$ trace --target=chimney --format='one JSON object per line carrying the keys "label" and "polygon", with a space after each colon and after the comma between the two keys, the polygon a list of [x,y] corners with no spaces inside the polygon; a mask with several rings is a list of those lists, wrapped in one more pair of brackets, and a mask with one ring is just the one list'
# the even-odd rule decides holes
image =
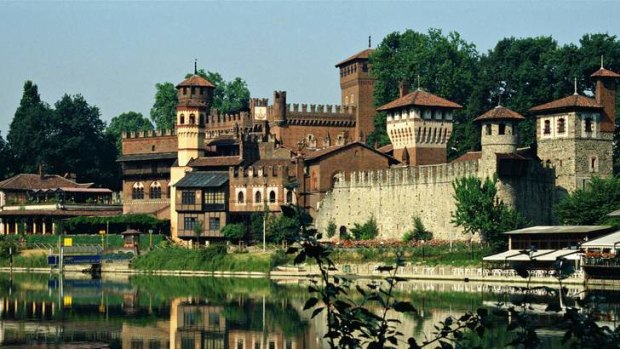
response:
{"label": "chimney", "polygon": [[399,85],[399,97],[402,97],[408,94],[409,93],[408,89],[408,85],[406,81],[401,81]]}
{"label": "chimney", "polygon": [[[597,103],[603,106],[603,117],[600,126],[601,132],[615,132],[616,100],[616,84],[617,74],[603,68],[591,76],[596,80],[595,96]],[[600,74],[602,71],[605,73]]]}
{"label": "chimney", "polygon": [[40,178],[43,179],[44,179],[45,175],[45,169],[43,164],[41,164],[43,163],[39,164],[39,169],[38,167]]}

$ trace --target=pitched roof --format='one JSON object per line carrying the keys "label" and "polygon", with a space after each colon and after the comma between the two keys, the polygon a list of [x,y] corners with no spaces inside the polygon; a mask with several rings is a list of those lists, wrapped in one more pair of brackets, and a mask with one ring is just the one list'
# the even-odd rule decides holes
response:
{"label": "pitched roof", "polygon": [[189,87],[193,86],[206,87],[215,87],[215,85],[208,80],[198,75],[195,74],[179,83],[176,87]]}
{"label": "pitched roof", "polygon": [[463,108],[461,105],[425,91],[419,89],[382,106],[377,109],[379,111],[394,109],[407,106],[418,106],[439,107],[455,109],[459,109]]}
{"label": "pitched roof", "polygon": [[481,159],[481,155],[482,155],[481,151],[470,151],[453,160],[452,162],[457,162],[468,161],[477,160]]}
{"label": "pitched roof", "polygon": [[182,179],[177,182],[174,186],[180,188],[217,188],[228,182],[229,178],[229,172],[197,171],[187,173]]}
{"label": "pitched roof", "polygon": [[534,107],[529,109],[530,112],[544,112],[560,110],[567,109],[601,109],[604,107],[598,103],[597,103],[595,99],[582,96],[577,94],[575,94],[559,99],[543,104]]}
{"label": "pitched roof", "polygon": [[86,188],[91,187],[94,183],[77,183],[64,177],[56,175],[46,175],[42,176],[38,174],[19,174],[0,182],[0,189],[17,190],[47,189],[64,187],[65,188]]}
{"label": "pitched roof", "polygon": [[240,165],[243,161],[239,156],[214,156],[212,157],[200,157],[196,159],[191,160],[188,164],[188,166],[193,167],[208,167],[231,166],[236,166]]}
{"label": "pitched roof", "polygon": [[525,117],[518,113],[511,110],[511,109],[499,105],[494,108],[488,111],[474,119],[474,121],[497,120],[514,120],[518,121],[525,120]]}
{"label": "pitched roof", "polygon": [[614,229],[610,226],[596,225],[564,225],[559,226],[536,226],[525,228],[504,232],[503,234],[510,235],[520,235],[543,234],[572,234],[595,233],[602,233],[610,231]]}
{"label": "pitched roof", "polygon": [[369,48],[355,54],[355,55],[351,56],[344,60],[336,64],[335,67],[340,67],[340,66],[355,60],[368,59],[370,55],[374,50],[375,49]]}
{"label": "pitched roof", "polygon": [[398,163],[399,161],[388,155],[370,147],[363,143],[359,142],[354,142],[343,145],[339,145],[325,148],[303,154],[304,161],[312,161],[329,155],[337,152],[341,150],[355,146],[361,146],[389,159],[391,163]]}
{"label": "pitched roof", "polygon": [[164,159],[173,160],[177,158],[177,152],[171,152],[167,153],[151,153],[137,154],[123,155],[117,158],[117,162],[129,162],[133,161],[156,160],[162,160]]}
{"label": "pitched roof", "polygon": [[605,68],[601,67],[601,68],[592,74],[591,73],[591,77],[601,77],[616,78],[620,78],[620,74],[614,72]]}
{"label": "pitched roof", "polygon": [[62,216],[66,217],[85,216],[113,216],[117,215],[122,214],[122,206],[118,206],[118,208],[113,208],[102,210],[92,210],[85,207],[83,208],[85,209],[73,210],[56,209],[52,210],[4,210],[0,211],[0,217],[3,216]]}
{"label": "pitched roof", "polygon": [[393,151],[393,146],[392,144],[388,144],[381,147],[377,148],[378,151],[384,153],[388,153]]}

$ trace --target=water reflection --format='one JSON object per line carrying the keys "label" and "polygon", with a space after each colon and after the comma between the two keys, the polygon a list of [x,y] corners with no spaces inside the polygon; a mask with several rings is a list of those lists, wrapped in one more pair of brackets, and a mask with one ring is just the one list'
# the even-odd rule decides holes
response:
{"label": "water reflection", "polygon": [[[310,349],[324,347],[321,339],[325,332],[324,318],[309,319],[309,313],[302,310],[307,294],[307,281],[283,284],[264,279],[240,279],[138,276],[99,280],[93,280],[78,276],[68,276],[61,280],[54,275],[20,274],[0,274],[0,345],[27,348],[51,348],[63,343],[71,343],[94,348],[153,349],[167,348],[196,349],[226,348],[231,349]],[[518,303],[524,292],[523,288],[505,285],[423,281],[398,284],[398,298],[410,300],[419,311],[416,315],[398,315],[403,324],[402,332],[422,338],[434,330],[433,326],[450,315],[459,315],[485,305],[492,306],[498,302]],[[615,327],[619,312],[618,293],[609,291],[601,292],[573,288],[568,291],[581,299],[580,306],[596,302],[597,314],[603,323]],[[558,331],[550,331],[542,335],[549,337],[547,345],[552,348],[562,334]],[[552,323],[558,315],[546,313],[541,309],[534,311],[546,323]],[[543,304],[549,301],[543,291],[535,291],[534,295],[535,303]]]}

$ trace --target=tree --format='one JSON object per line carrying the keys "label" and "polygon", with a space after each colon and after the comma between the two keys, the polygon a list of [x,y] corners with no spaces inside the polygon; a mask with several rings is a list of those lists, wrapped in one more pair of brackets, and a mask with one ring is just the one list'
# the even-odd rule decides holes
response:
{"label": "tree", "polygon": [[331,238],[335,236],[337,230],[337,226],[333,218],[328,221],[328,224],[326,228],[326,236],[329,238]]}
{"label": "tree", "polygon": [[377,237],[378,233],[378,227],[374,216],[371,216],[365,223],[361,225],[356,222],[351,230],[353,237],[357,240],[371,240]]}
{"label": "tree", "polygon": [[408,232],[404,235],[403,240],[407,242],[410,241],[420,241],[422,240],[427,241],[431,240],[433,236],[431,232],[427,230],[419,216],[414,216],[413,219],[414,226],[413,230]]}
{"label": "tree", "polygon": [[595,177],[590,180],[589,185],[585,188],[574,191],[561,201],[555,205],[554,210],[556,216],[561,224],[574,225],[584,225],[603,224],[608,222],[609,218],[607,214],[620,208],[620,177],[612,177],[604,179]]}
{"label": "tree", "polygon": [[246,229],[244,225],[240,223],[233,224],[227,224],[222,228],[221,233],[226,239],[232,242],[238,242],[244,238],[246,233]]}
{"label": "tree", "polygon": [[153,130],[153,126],[151,122],[140,113],[130,111],[121,114],[113,118],[106,129],[106,134],[111,135],[115,139],[118,152],[122,152],[121,144],[122,136],[122,132],[136,132]]}
{"label": "tree", "polygon": [[[203,69],[199,69],[197,72],[198,75],[210,81],[215,87],[213,95],[213,99],[211,108],[216,109],[223,113],[231,113],[246,109],[249,107],[249,103],[250,93],[248,89],[247,84],[244,80],[238,77],[227,83],[220,74],[216,72],[207,72]],[[187,74],[185,78],[189,78],[193,74]]]}
{"label": "tree", "polygon": [[23,172],[32,173],[36,172],[40,164],[47,162],[47,150],[51,148],[50,139],[50,125],[53,119],[53,111],[46,103],[42,102],[38,92],[38,87],[32,81],[26,81],[24,85],[24,91],[18,108],[10,125],[9,131],[7,139],[14,156],[15,172]]}
{"label": "tree", "polygon": [[192,228],[192,230],[196,238],[197,244],[197,246],[200,242],[200,238],[203,233],[204,228],[203,226],[203,222],[199,219],[197,219],[194,224]]}
{"label": "tree", "polygon": [[0,165],[0,181],[8,177],[12,174],[12,170],[11,170],[14,165],[14,161],[12,159],[12,155],[9,146],[6,142],[2,137],[0,132]]}
{"label": "tree", "polygon": [[507,238],[500,233],[520,228],[526,225],[526,222],[518,212],[507,206],[497,197],[496,178],[491,179],[487,178],[483,181],[479,178],[470,176],[457,179],[453,182],[454,196],[456,208],[452,215],[452,223],[463,228],[465,234],[479,234],[482,240],[499,248],[503,247]]}
{"label": "tree", "polygon": [[176,117],[177,96],[177,92],[174,84],[170,82],[165,82],[155,84],[156,91],[155,96],[155,101],[150,111],[150,117],[157,129],[164,130],[170,130],[174,129]]}

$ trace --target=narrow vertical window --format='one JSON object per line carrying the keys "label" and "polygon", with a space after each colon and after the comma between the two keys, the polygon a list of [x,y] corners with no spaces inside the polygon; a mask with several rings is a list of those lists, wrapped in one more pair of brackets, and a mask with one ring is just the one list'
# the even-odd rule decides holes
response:
{"label": "narrow vertical window", "polygon": [[551,134],[550,120],[544,120],[544,128],[543,132],[546,136],[547,135]]}
{"label": "narrow vertical window", "polygon": [[565,120],[564,118],[560,118],[557,123],[558,133],[562,134],[565,133]]}

